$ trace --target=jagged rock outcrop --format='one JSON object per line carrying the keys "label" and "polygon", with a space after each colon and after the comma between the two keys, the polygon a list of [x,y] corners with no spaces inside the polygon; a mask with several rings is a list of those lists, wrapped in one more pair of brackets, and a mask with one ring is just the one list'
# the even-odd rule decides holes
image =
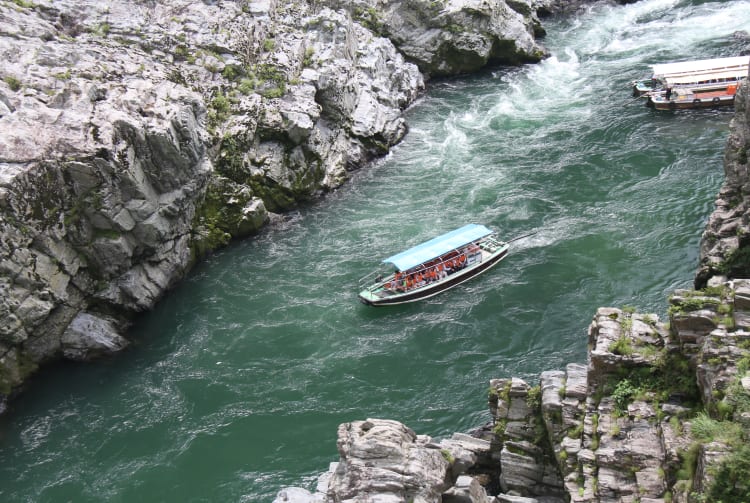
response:
{"label": "jagged rock outcrop", "polygon": [[401,113],[423,88],[422,78],[415,66],[406,63],[387,40],[376,37],[340,12],[308,13],[305,3],[243,2],[217,5],[175,0],[153,4],[125,1],[102,3],[81,0],[0,5],[0,51],[4,60],[0,85],[0,347],[0,395],[6,395],[41,363],[57,357],[86,360],[127,346],[119,336],[128,313],[148,310],[188,269],[196,258],[231,239],[255,232],[269,220],[269,210],[285,209],[298,200],[343,183],[347,172],[400,140],[406,129]]}
{"label": "jagged rock outcrop", "polygon": [[[91,0],[41,0],[33,2],[6,2],[0,5],[0,50],[4,63],[0,76],[0,330],[0,402],[40,364],[57,357],[87,359],[127,345],[116,337],[131,314],[150,309],[200,257],[236,238],[257,232],[274,214],[342,184],[349,174],[402,139],[407,129],[402,113],[424,88],[423,76],[404,54],[435,75],[471,71],[489,63],[537,61],[544,53],[533,37],[542,32],[535,13],[542,5],[494,0],[382,2],[377,5],[342,2],[251,0],[216,2],[116,0],[105,4]],[[103,322],[80,323],[82,312]]]}
{"label": "jagged rock outcrop", "polygon": [[[375,501],[409,501],[409,495],[397,499],[406,479],[413,488],[420,478],[432,488],[428,501],[544,503],[669,502],[711,501],[714,493],[734,501],[747,491],[738,472],[748,459],[734,453],[746,441],[750,425],[750,333],[748,327],[750,280],[734,280],[699,291],[679,290],[670,298],[670,324],[661,323],[654,314],[638,314],[629,309],[599,308],[588,330],[589,357],[587,364],[569,364],[564,370],[544,371],[535,387],[515,377],[490,381],[489,406],[492,421],[469,436],[462,433],[436,443],[417,435],[398,422],[371,420],[342,425],[339,429],[339,450],[343,460],[325,476],[316,493],[303,493],[298,502]],[[432,449],[437,465],[420,461],[413,449]],[[279,493],[276,502],[285,501],[290,489]]]}
{"label": "jagged rock outcrop", "polygon": [[535,39],[545,34],[537,15],[538,10],[546,10],[546,2],[487,0],[380,0],[373,2],[358,1],[351,2],[349,8],[355,17],[375,31],[389,38],[408,59],[416,64],[422,72],[430,76],[445,76],[476,71],[490,64],[517,64],[529,62],[537,62],[546,56],[546,51]]}
{"label": "jagged rock outcrop", "polygon": [[[264,1],[214,2],[120,0],[104,3],[87,0],[43,0],[0,4],[0,52],[5,63],[0,71],[0,354],[0,401],[40,364],[57,357],[85,359],[126,346],[118,337],[130,314],[150,309],[199,258],[233,238],[251,235],[268,222],[272,215],[344,183],[350,171],[385,153],[408,131],[401,113],[424,89],[424,78],[377,26],[367,24],[375,12],[369,4],[364,16],[347,2]],[[440,50],[429,56],[429,67],[466,71],[492,62],[518,62],[538,59],[543,53],[531,37],[537,22],[533,12],[518,14],[501,1],[445,3],[439,22]],[[409,35],[431,41],[435,27],[413,19],[429,2],[384,2],[380,7],[396,32],[409,25]],[[471,69],[446,62],[455,54],[473,53]],[[103,323],[70,323],[90,315]],[[499,46],[515,49],[502,56]]]}
{"label": "jagged rock outcrop", "polygon": [[[737,96],[737,107],[725,153],[726,180],[701,242],[701,268],[695,281],[701,290],[678,290],[669,298],[669,324],[661,323],[655,314],[638,314],[631,309],[599,308],[588,330],[588,365],[570,364],[565,369],[542,372],[537,387],[515,378],[495,379],[490,382],[489,404],[492,422],[473,433],[476,444],[456,436],[435,444],[447,455],[451,485],[436,501],[485,501],[527,503],[570,501],[584,503],[622,502],[659,503],[690,503],[700,501],[745,501],[748,497],[750,421],[750,280],[737,277],[750,271],[750,249],[745,242],[748,225],[747,212],[750,183],[746,151],[750,143],[750,107],[745,84]],[[324,482],[315,494],[299,501],[331,502],[339,500]],[[377,481],[368,481],[367,487],[377,487]]]}
{"label": "jagged rock outcrop", "polygon": [[695,280],[695,288],[704,288],[712,276],[750,277],[750,220],[747,213],[750,208],[750,174],[748,170],[748,151],[750,151],[750,101],[748,97],[748,85],[740,85],[735,98],[735,114],[730,124],[730,132],[724,153],[724,168],[725,178],[715,203],[716,208],[711,215],[702,236],[700,246],[700,265]]}
{"label": "jagged rock outcrop", "polygon": [[436,501],[448,485],[447,479],[449,464],[440,450],[429,447],[430,437],[418,436],[410,429],[398,422],[387,420],[368,419],[344,424],[339,427],[337,446],[341,459],[328,480],[328,494],[336,501],[408,501],[423,502]]}

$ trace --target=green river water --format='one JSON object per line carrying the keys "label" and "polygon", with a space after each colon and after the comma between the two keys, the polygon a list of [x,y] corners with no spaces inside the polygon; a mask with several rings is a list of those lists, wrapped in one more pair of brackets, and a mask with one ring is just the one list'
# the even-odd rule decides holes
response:
{"label": "green river water", "polygon": [[[587,326],[598,306],[630,306],[664,317],[671,290],[692,285],[700,236],[723,177],[722,160],[731,109],[659,113],[632,101],[627,82],[648,73],[650,63],[735,55],[739,46],[731,33],[750,29],[750,1],[704,2],[645,0],[626,6],[597,5],[569,18],[545,21],[550,58],[538,64],[430,84],[427,94],[407,112],[411,132],[387,158],[357,173],[342,189],[289,216],[283,225],[214,254],[132,328],[133,348],[118,357],[88,365],[62,364],[43,370],[0,422],[0,502],[269,501],[286,485],[314,488],[316,476],[336,460],[336,428],[342,422],[375,417],[399,420],[420,433],[440,437],[487,423],[486,392],[490,378],[517,376],[536,384],[540,371],[563,368],[568,362],[586,362]],[[379,259],[466,223],[482,223],[509,239],[531,231],[538,234],[514,243],[509,256],[488,274],[420,304],[375,309],[357,303],[358,280],[376,267]]]}

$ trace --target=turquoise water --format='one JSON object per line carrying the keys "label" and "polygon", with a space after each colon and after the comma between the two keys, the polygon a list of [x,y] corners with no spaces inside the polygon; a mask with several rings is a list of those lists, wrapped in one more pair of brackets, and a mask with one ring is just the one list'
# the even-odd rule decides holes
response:
{"label": "turquoise water", "polygon": [[[5,501],[271,501],[278,490],[291,484],[312,488],[316,477],[336,458],[336,429],[340,423],[374,416],[399,420],[421,433],[438,437],[474,428],[489,420],[485,396],[489,378],[519,376],[534,383],[542,371],[586,360],[586,329],[597,307],[630,305],[663,316],[669,291],[692,285],[700,235],[722,180],[722,156],[731,110],[658,113],[632,101],[627,83],[647,73],[649,63],[734,54],[733,30],[750,30],[749,2],[686,2],[647,0],[628,6],[595,6],[568,20],[547,21],[547,46],[554,56],[539,64],[431,84],[429,92],[407,113],[411,130],[405,141],[374,166],[356,173],[346,187],[289,216],[283,225],[217,253],[201,265],[152,312],[140,319],[130,332],[135,347],[117,358],[89,365],[62,364],[43,371],[0,423],[0,500]],[[515,242],[507,259],[486,275],[420,304],[374,309],[357,303],[358,280],[374,269],[380,258],[469,222],[487,224],[509,238],[536,231],[534,236]]]}

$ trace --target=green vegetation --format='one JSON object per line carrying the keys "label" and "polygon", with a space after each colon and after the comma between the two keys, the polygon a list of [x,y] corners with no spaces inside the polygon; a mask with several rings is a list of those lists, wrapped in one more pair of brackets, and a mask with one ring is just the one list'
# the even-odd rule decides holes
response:
{"label": "green vegetation", "polygon": [[612,425],[610,432],[610,436],[614,437],[618,436],[621,430],[621,429],[620,425],[616,422]]}
{"label": "green vegetation", "polygon": [[455,463],[455,458],[449,450],[445,449],[441,449],[441,454],[446,461],[451,464]]}
{"label": "green vegetation", "polygon": [[642,394],[643,390],[639,387],[633,386],[629,379],[623,379],[622,381],[618,382],[612,394],[612,397],[615,403],[616,411],[621,412],[626,412],[628,406],[635,397]]}
{"label": "green vegetation", "polygon": [[744,145],[737,151],[738,157],[738,162],[741,164],[747,164],[748,162],[748,158],[747,149]]}
{"label": "green vegetation", "polygon": [[15,77],[11,76],[7,76],[3,78],[4,82],[9,86],[12,91],[16,92],[20,90],[22,86],[21,81]]}
{"label": "green vegetation", "polygon": [[500,419],[496,421],[494,426],[492,430],[497,439],[501,442],[505,441],[504,440],[506,427],[507,427],[507,420],[503,419]]}
{"label": "green vegetation", "polygon": [[686,312],[690,312],[700,310],[709,307],[714,307],[721,304],[721,300],[707,296],[702,296],[702,293],[698,292],[694,292],[693,295],[684,298],[679,304],[671,305],[668,310],[669,315],[678,314],[682,314]]}
{"label": "green vegetation", "polygon": [[208,122],[209,130],[214,131],[219,125],[227,120],[230,114],[231,104],[230,99],[219,90],[213,97],[209,104],[208,111]]}
{"label": "green vegetation", "polygon": [[734,278],[741,277],[750,277],[750,247],[741,247],[728,254],[723,262],[716,266],[716,270],[720,273]]}
{"label": "green vegetation", "polygon": [[567,432],[567,436],[574,439],[580,438],[583,432],[584,428],[583,422],[577,426],[571,429]]}
{"label": "green vegetation", "polygon": [[248,95],[254,92],[255,88],[255,80],[247,78],[243,78],[240,83],[237,89],[240,93],[244,95]]}
{"label": "green vegetation", "polygon": [[53,76],[59,80],[61,80],[66,81],[71,79],[72,77],[71,69],[69,68],[64,72],[59,72],[53,75]]}
{"label": "green vegetation", "polygon": [[538,385],[529,389],[527,393],[526,399],[526,403],[528,407],[535,411],[540,409],[541,405],[541,387]]}
{"label": "green vegetation", "polygon": [[[739,423],[731,420],[736,417],[741,417],[750,412],[750,396],[741,383],[741,379],[746,376],[750,367],[750,356],[744,355],[737,362],[737,373],[725,390],[714,394],[714,401],[709,405],[708,410],[699,412],[692,418],[690,431],[693,441],[689,448],[680,453],[681,465],[675,476],[677,480],[675,487],[681,490],[690,491],[698,460],[703,446],[712,442],[716,442],[729,446],[731,450],[718,465],[708,467],[714,480],[703,494],[691,493],[691,502],[709,501],[713,503],[726,503],[738,501],[750,501],[750,487],[747,483],[750,478],[750,452],[748,431]],[[681,434],[683,428],[677,419],[671,417],[670,424],[677,434]]]}
{"label": "green vegetation", "polygon": [[286,93],[286,77],[284,73],[272,65],[266,64],[261,64],[256,66],[255,73],[260,81],[258,86],[259,90],[259,94],[267,98],[278,98],[282,96]]}
{"label": "green vegetation", "polygon": [[744,501],[750,501],[750,486],[748,486],[748,480],[750,480],[750,447],[745,443],[740,444],[736,444],[732,452],[724,459],[715,475],[714,481],[708,492],[708,501],[719,503],[724,503]]}
{"label": "green vegetation", "polygon": [[375,34],[380,36],[384,35],[384,24],[380,18],[377,8],[371,7],[364,9],[360,7],[355,7],[353,14],[353,18],[363,26]]}
{"label": "green vegetation", "polygon": [[190,51],[187,45],[182,44],[178,44],[174,49],[173,56],[176,61],[183,61],[187,60],[190,56]]}
{"label": "green vegetation", "polygon": [[91,30],[91,33],[99,36],[106,37],[108,36],[111,30],[111,26],[108,22],[104,22],[99,24]]}
{"label": "green vegetation", "polygon": [[712,418],[705,412],[701,412],[691,421],[691,435],[697,440],[703,443],[707,443],[717,441],[725,443],[729,445],[737,445],[736,442],[741,442],[743,433],[740,424],[729,421],[720,421]]}
{"label": "green vegetation", "polygon": [[695,379],[694,373],[690,368],[688,359],[680,353],[665,353],[662,357],[654,360],[652,366],[634,367],[623,367],[609,377],[597,396],[610,395],[615,399],[616,408],[623,412],[627,410],[627,406],[632,400],[650,398],[660,402],[668,401],[672,396],[679,396],[688,406],[700,403],[700,394]]}
{"label": "green vegetation", "polygon": [[19,7],[24,8],[34,8],[36,5],[32,2],[28,0],[12,0],[12,3]]}
{"label": "green vegetation", "polygon": [[625,356],[632,355],[633,351],[630,338],[626,335],[622,335],[610,346],[610,350],[613,354]]}
{"label": "green vegetation", "polygon": [[233,81],[237,79],[241,76],[243,72],[241,67],[234,65],[226,65],[222,72],[222,76],[229,81]]}
{"label": "green vegetation", "polygon": [[305,52],[304,57],[302,63],[303,67],[308,67],[312,66],[313,59],[312,59],[315,52],[314,48],[310,46],[307,46]]}

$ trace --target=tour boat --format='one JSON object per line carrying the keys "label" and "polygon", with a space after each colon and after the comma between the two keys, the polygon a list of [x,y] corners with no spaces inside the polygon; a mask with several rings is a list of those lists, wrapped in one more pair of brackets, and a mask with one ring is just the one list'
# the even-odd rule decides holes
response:
{"label": "tour boat", "polygon": [[730,84],[718,89],[682,88],[673,89],[668,100],[665,92],[653,92],[648,94],[648,105],[653,107],[658,110],[694,109],[695,108],[710,108],[722,106],[729,106],[733,105],[736,92],[736,84]]}
{"label": "tour boat", "polygon": [[747,78],[750,65],[750,56],[731,57],[669,63],[652,65],[652,76],[647,79],[633,81],[633,91],[636,96],[663,90],[668,87],[673,88],[685,87],[709,90],[713,88],[719,88],[738,83]]}
{"label": "tour boat", "polygon": [[370,283],[358,295],[360,301],[367,305],[376,306],[400,304],[426,299],[462,283],[475,276],[490,269],[507,255],[509,248],[509,242],[500,241],[494,232],[482,225],[469,224],[437,237],[385,259],[381,263],[392,266],[391,272],[384,274],[374,272],[360,280],[360,286]]}

